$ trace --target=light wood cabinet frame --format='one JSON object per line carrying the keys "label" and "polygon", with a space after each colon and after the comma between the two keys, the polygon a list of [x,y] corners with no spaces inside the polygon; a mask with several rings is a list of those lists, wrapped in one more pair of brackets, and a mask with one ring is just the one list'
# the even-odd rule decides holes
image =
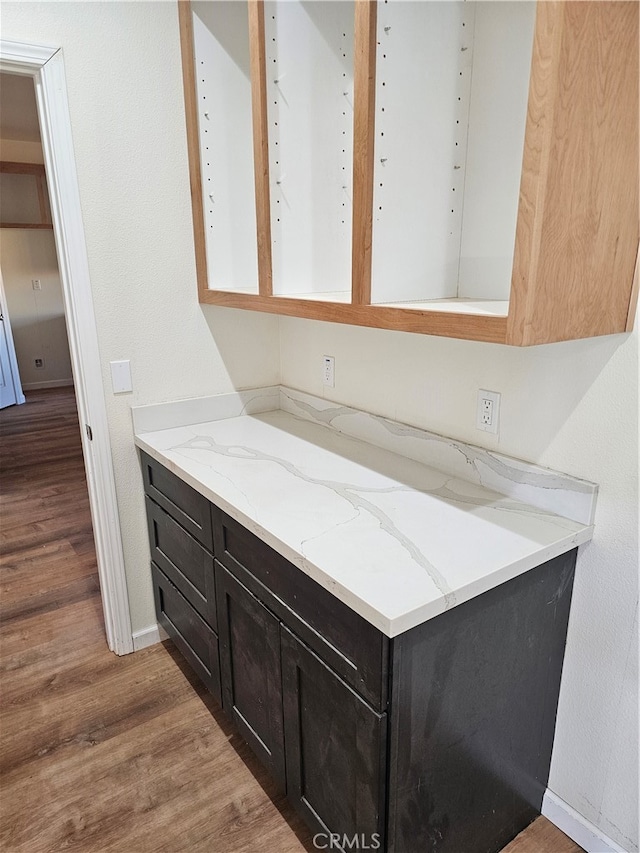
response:
{"label": "light wood cabinet frame", "polygon": [[260,0],[248,0],[251,76],[255,183],[259,295],[267,297],[272,295],[272,265],[269,158],[265,40],[264,3]]}
{"label": "light wood cabinet frame", "polygon": [[371,305],[371,278],[376,40],[376,0],[355,0],[352,282],[350,304],[272,296],[271,242],[263,0],[248,0],[251,65],[259,291],[258,295],[208,289],[203,215],[191,7],[190,0],[179,0],[189,158],[199,299],[203,303],[328,321],[521,346],[625,332],[632,329],[637,297],[637,266],[639,235],[639,4],[633,0],[548,0],[537,7],[508,317]]}
{"label": "light wood cabinet frame", "polygon": [[355,2],[354,85],[353,185],[352,264],[352,303],[358,305],[369,305],[371,300],[373,206],[375,111],[376,47],[377,2]]}
{"label": "light wood cabinet frame", "polygon": [[178,5],[179,20],[182,54],[182,66],[190,182],[190,187],[193,217],[196,274],[197,280],[199,302],[205,302],[209,293],[207,265],[201,167],[199,145],[198,106],[197,101],[194,56],[195,56],[192,12],[190,0],[179,0]]}
{"label": "light wood cabinet frame", "polygon": [[507,342],[522,345],[616,333],[627,330],[635,312],[632,295],[639,234],[638,199],[638,34],[639,3],[633,2],[539,2],[537,12],[513,270]]}

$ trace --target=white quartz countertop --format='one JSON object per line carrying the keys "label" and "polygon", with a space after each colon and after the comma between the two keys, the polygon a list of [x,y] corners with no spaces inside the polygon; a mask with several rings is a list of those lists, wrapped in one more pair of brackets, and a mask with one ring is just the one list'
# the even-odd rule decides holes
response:
{"label": "white quartz countertop", "polygon": [[136,434],[136,444],[225,511],[391,638],[592,538],[592,526],[500,494],[477,482],[472,482],[348,435],[322,423],[306,420],[281,409]]}

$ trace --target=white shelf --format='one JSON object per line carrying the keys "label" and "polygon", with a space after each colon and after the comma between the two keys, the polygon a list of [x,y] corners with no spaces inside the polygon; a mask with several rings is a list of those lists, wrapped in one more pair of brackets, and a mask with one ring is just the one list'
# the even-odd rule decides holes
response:
{"label": "white shelf", "polygon": [[272,294],[277,298],[302,299],[310,301],[336,302],[349,304],[351,301],[351,295],[350,291],[336,291],[332,292],[322,292],[286,293]]}
{"label": "white shelf", "polygon": [[223,288],[213,285],[209,285],[209,291],[238,294],[247,295],[258,295],[258,287],[256,282],[256,286],[231,286]]}
{"label": "white shelf", "polygon": [[405,302],[390,302],[376,305],[380,307],[402,308],[409,310],[424,310],[455,313],[461,313],[482,316],[507,316],[509,304],[507,300],[487,300],[455,298],[451,299],[428,300]]}

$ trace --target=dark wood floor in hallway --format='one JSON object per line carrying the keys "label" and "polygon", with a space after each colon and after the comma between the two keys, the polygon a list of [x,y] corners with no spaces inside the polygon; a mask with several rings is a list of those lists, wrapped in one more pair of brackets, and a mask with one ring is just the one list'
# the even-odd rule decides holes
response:
{"label": "dark wood floor in hallway", "polygon": [[[158,645],[121,658],[111,654],[106,645],[76,409],[71,388],[27,393],[27,404],[0,411],[0,666],[2,694],[0,761],[0,850],[4,853],[43,853],[66,850],[88,853],[149,853],[153,851],[204,853],[290,853],[314,850],[311,836],[212,700],[180,663],[170,644]],[[542,817],[505,848],[505,853],[579,853],[580,849]]]}

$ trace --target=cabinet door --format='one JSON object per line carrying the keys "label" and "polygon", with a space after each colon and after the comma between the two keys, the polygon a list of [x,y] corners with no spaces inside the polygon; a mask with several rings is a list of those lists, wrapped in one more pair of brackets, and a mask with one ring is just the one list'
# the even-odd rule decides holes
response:
{"label": "cabinet door", "polygon": [[216,562],[216,580],[218,599],[218,619],[223,692],[223,707],[233,719],[243,737],[284,788],[285,782],[279,623],[278,619],[222,566]]}
{"label": "cabinet door", "polygon": [[285,627],[281,626],[287,789],[288,798],[311,826],[321,832],[337,833],[350,840],[358,834],[361,849],[366,842],[372,849],[382,849],[384,829],[384,803],[386,783],[386,714],[377,714],[343,681]]}
{"label": "cabinet door", "polygon": [[216,559],[224,565],[235,578],[249,590],[307,646],[358,693],[377,711],[385,710],[387,703],[389,640],[380,631],[240,524],[213,505],[212,510]]}

